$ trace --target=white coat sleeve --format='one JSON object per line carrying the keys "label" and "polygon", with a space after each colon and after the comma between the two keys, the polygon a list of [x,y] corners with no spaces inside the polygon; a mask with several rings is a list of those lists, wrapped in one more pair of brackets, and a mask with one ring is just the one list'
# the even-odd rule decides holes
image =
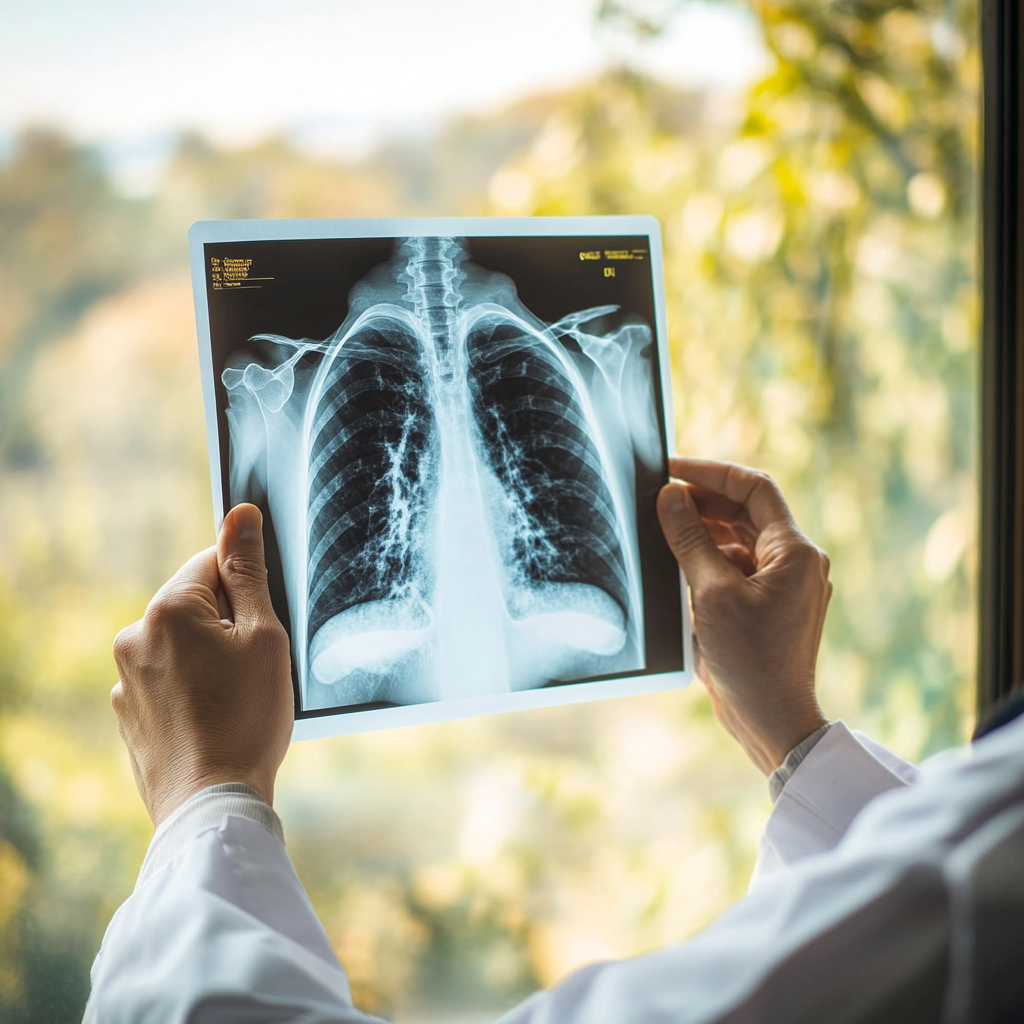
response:
{"label": "white coat sleeve", "polygon": [[134,892],[112,918],[92,969],[92,988],[83,1024],[186,1022],[192,1024],[275,1021],[367,1023],[376,1020],[353,1008],[345,974],[286,853],[279,818],[256,792],[242,785],[213,786],[192,798],[155,832]]}
{"label": "white coat sleeve", "polygon": [[[1017,958],[992,958],[990,950],[1017,950],[1024,930],[1024,719],[986,738],[968,755],[927,765],[914,787],[899,787],[872,800],[831,854],[809,858],[772,878],[694,939],[648,956],[587,967],[550,992],[538,993],[507,1014],[502,1024],[816,1024],[834,1019],[838,1005],[847,1024],[899,1024],[919,1020],[1021,1019],[1003,1014],[1007,999],[1024,998]],[[273,827],[242,814],[222,814],[225,797],[213,794],[208,811],[219,821],[188,838],[156,837],[169,861],[156,849],[147,875],[111,922],[94,970],[88,1022],[333,1022],[366,1024],[369,1019],[352,1007],[344,976]]]}
{"label": "white coat sleeve", "polygon": [[780,870],[801,860],[832,850],[846,833],[853,821],[869,802],[884,792],[912,784],[918,779],[919,769],[866,735],[850,731],[842,721],[836,721],[820,738],[786,782],[777,799],[759,844],[758,857],[751,883],[752,889]]}
{"label": "white coat sleeve", "polygon": [[921,769],[915,786],[895,786],[870,801],[832,852],[806,859],[771,878],[697,936],[683,944],[637,959],[587,966],[551,992],[537,994],[502,1018],[501,1024],[813,1024],[841,1020],[846,1024],[900,1024],[941,1021],[945,1024],[1024,1020],[1024,981],[1018,955],[1024,941],[1024,722],[1024,718],[956,755],[936,759]]}

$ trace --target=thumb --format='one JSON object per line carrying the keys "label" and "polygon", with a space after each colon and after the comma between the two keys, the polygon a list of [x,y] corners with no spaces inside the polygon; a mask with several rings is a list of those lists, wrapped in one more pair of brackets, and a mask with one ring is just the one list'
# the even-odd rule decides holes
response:
{"label": "thumb", "polygon": [[664,535],[691,588],[696,592],[717,578],[730,577],[739,572],[719,550],[703,521],[686,487],[678,482],[670,482],[661,489],[656,506]]}
{"label": "thumb", "polygon": [[240,504],[231,510],[225,518],[218,541],[217,558],[221,584],[230,605],[235,622],[257,619],[273,612],[268,586],[262,531],[262,514],[256,506],[251,504]]}

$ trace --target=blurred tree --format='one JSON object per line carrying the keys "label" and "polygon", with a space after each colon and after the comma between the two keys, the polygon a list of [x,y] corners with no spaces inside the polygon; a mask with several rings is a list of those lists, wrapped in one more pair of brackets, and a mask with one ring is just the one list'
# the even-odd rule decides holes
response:
{"label": "blurred tree", "polygon": [[[975,314],[973,177],[978,66],[972,2],[732,2],[761,26],[772,68],[744,94],[673,89],[626,68],[487,116],[457,119],[432,139],[397,142],[347,165],[308,158],[278,140],[230,151],[186,134],[151,201],[120,198],[94,153],[49,133],[26,133],[0,172],[0,593],[17,586],[17,599],[0,603],[0,753],[14,782],[0,774],[0,1020],[64,1020],[81,1015],[89,958],[113,909],[130,888],[149,830],[109,713],[110,636],[141,610],[159,575],[209,539],[209,501],[184,241],[186,227],[200,217],[654,212],[663,222],[678,444],[689,451],[756,462],[778,476],[804,525],[831,553],[837,587],[820,669],[827,707],[916,757],[964,732],[972,666]],[[762,784],[711,723],[697,691],[296,746],[279,785],[291,851],[364,1006],[414,1015],[493,1010],[591,958],[637,953],[685,937],[744,891],[766,805]],[[605,26],[656,37],[680,0],[601,6]]]}
{"label": "blurred tree", "polygon": [[[550,119],[541,135],[494,178],[493,210],[522,213],[614,213],[644,208],[658,214],[666,228],[667,295],[676,361],[679,443],[691,450],[760,464],[778,476],[806,528],[833,556],[836,591],[822,663],[823,687],[833,713],[853,715],[914,758],[962,738],[969,718],[973,636],[975,222],[974,218],[978,69],[974,2],[937,0],[735,1],[761,28],[774,66],[720,122],[732,136],[709,143],[671,126],[652,98],[652,84],[626,69],[610,74]],[[597,15],[609,29],[655,38],[687,0],[603,1]]]}
{"label": "blurred tree", "polygon": [[98,297],[124,285],[144,264],[139,251],[137,223],[140,206],[116,195],[95,151],[73,144],[54,131],[27,130],[16,138],[11,158],[0,165],[0,292],[5,300],[0,305],[0,461],[15,466],[32,464],[40,455],[31,424],[24,418],[20,395],[38,349],[58,339]]}
{"label": "blurred tree", "polygon": [[[22,797],[5,765],[0,760],[0,1019],[11,1024],[34,1024],[42,1021],[71,1024],[80,1018],[88,984],[91,935],[82,935],[81,921],[57,922],[43,910],[50,898],[46,867],[47,855],[37,811]],[[0,603],[0,714],[12,712],[22,701],[28,691],[21,671],[23,660],[11,641],[11,602]]]}

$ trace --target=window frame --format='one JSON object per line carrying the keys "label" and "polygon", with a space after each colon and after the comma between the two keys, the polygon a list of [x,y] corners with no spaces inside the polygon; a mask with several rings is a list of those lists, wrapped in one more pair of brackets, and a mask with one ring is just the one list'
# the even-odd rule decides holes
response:
{"label": "window frame", "polygon": [[1024,21],[1019,0],[981,0],[982,87],[981,260],[982,319],[980,397],[980,537],[977,707],[980,717],[1024,678],[1024,227],[1024,154],[1022,148],[1024,101],[1021,55],[1024,45]]}

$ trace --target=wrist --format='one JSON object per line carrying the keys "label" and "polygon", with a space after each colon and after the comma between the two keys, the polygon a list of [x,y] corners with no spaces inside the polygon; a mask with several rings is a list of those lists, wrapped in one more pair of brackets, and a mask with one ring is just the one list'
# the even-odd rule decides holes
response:
{"label": "wrist", "polygon": [[779,799],[787,783],[817,744],[828,732],[834,723],[827,722],[793,747],[789,752],[781,765],[768,776],[769,791],[773,804]]}
{"label": "wrist", "polygon": [[792,751],[814,734],[826,727],[829,723],[815,700],[813,706],[795,712],[780,723],[779,727],[766,736],[762,745],[763,763],[759,765],[764,773],[769,776],[780,768]]}
{"label": "wrist", "polygon": [[163,820],[154,833],[136,884],[140,885],[180,856],[194,839],[205,831],[225,825],[229,816],[242,818],[260,825],[284,843],[284,836],[280,819],[259,793],[246,784],[215,784],[203,789],[177,808],[175,812]]}
{"label": "wrist", "polygon": [[727,729],[741,745],[751,760],[765,776],[769,776],[782,765],[791,750],[828,722],[813,696],[809,703],[763,706],[730,707],[726,715],[720,716]]}
{"label": "wrist", "polygon": [[237,784],[246,786],[256,791],[269,805],[273,807],[274,780],[259,772],[221,767],[198,768],[183,777],[177,777],[169,786],[156,788],[145,802],[154,826],[158,827],[190,799],[209,787],[227,784]]}

